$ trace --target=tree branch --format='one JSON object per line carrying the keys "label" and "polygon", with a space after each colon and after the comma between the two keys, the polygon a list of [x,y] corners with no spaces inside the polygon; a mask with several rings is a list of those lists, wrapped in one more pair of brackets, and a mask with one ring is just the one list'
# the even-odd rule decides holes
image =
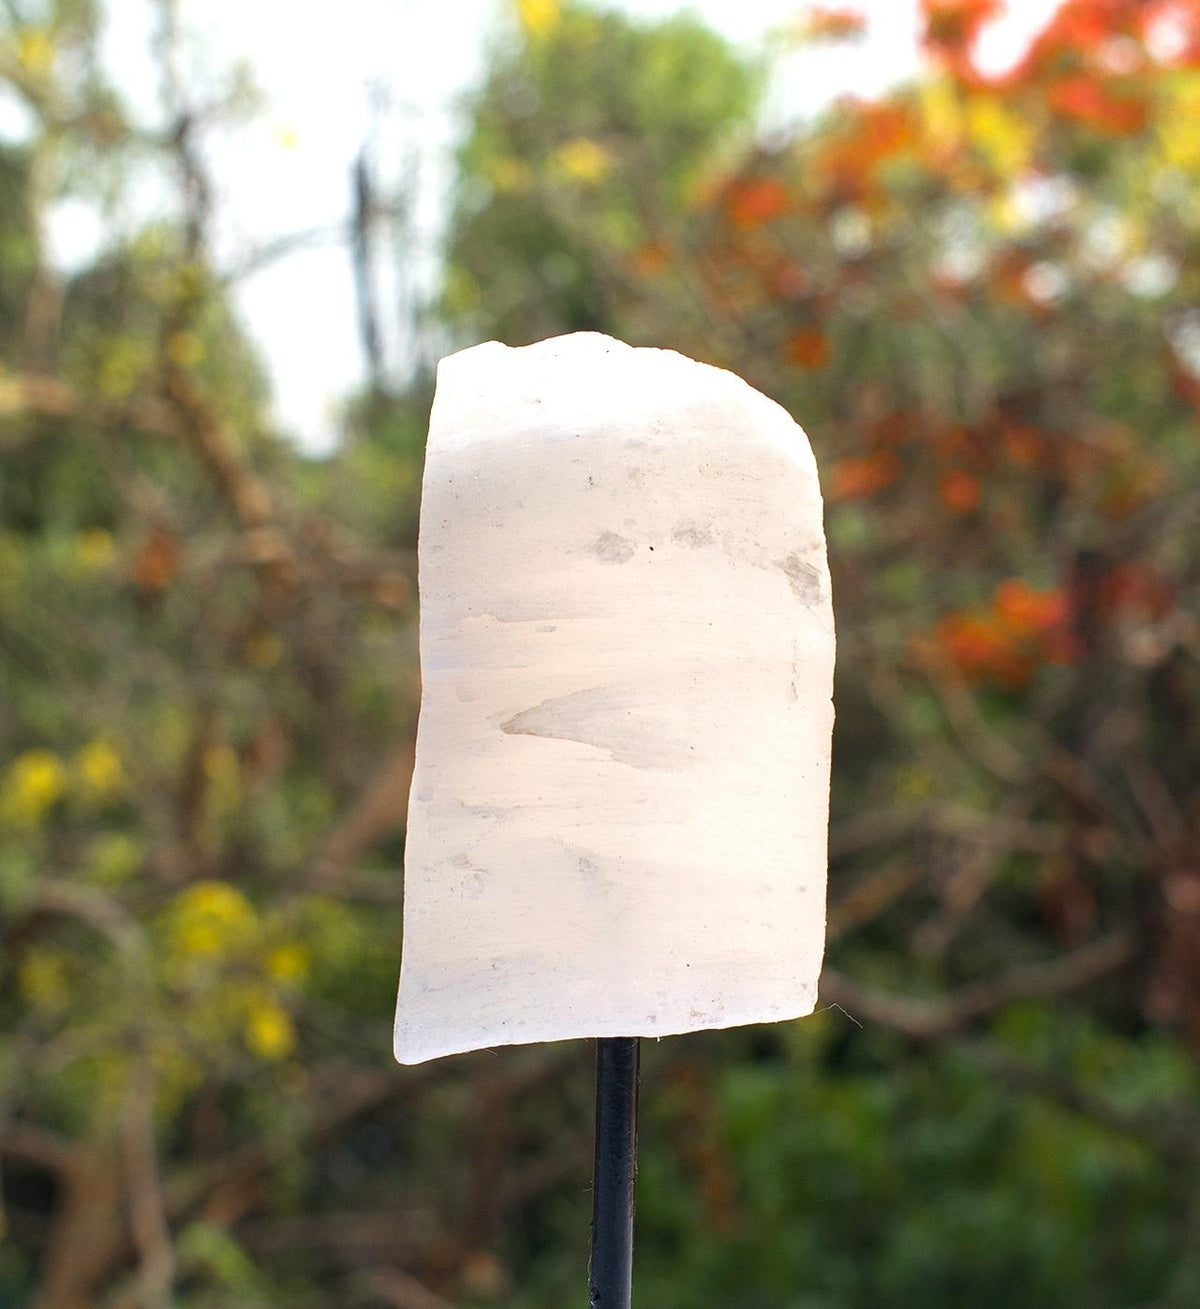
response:
{"label": "tree branch", "polygon": [[1018,965],[998,977],[965,987],[949,996],[936,999],[903,995],[859,983],[833,969],[823,971],[820,988],[822,1001],[840,1006],[857,1021],[872,1022],[918,1040],[929,1041],[948,1036],[1015,1001],[1066,993],[1083,987],[1120,969],[1134,958],[1137,940],[1131,932],[1119,931],[1048,963]]}

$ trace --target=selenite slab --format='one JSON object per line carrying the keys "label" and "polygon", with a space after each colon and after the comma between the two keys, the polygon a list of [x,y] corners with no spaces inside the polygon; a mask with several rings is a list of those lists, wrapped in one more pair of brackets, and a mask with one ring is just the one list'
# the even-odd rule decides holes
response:
{"label": "selenite slab", "polygon": [[665,350],[635,349],[598,334],[575,334],[516,349],[489,342],[442,360],[430,425],[419,542],[423,690],[407,831],[403,949],[395,1053],[403,1063],[499,1044],[591,1036],[658,1035],[791,1018],[812,1012],[824,943],[834,630],[817,473],[807,438],[786,412],[734,375]]}

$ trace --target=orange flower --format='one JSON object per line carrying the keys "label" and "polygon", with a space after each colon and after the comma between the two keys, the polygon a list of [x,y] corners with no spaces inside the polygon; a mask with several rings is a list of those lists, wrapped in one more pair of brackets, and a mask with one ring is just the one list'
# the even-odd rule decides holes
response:
{"label": "orange flower", "polygon": [[144,592],[155,593],[162,591],[170,584],[179,570],[181,562],[181,551],[177,539],[167,529],[156,525],[150,531],[145,541],[129,565],[129,575],[134,583]]}
{"label": "orange flower", "polygon": [[976,82],[981,80],[972,60],[973,48],[981,28],[1000,13],[1003,7],[1002,0],[922,0],[922,9],[925,22],[923,44],[929,52],[939,58],[952,73],[965,81]]}
{"label": "orange flower", "polygon": [[1047,101],[1051,108],[1062,116],[1081,123],[1104,135],[1119,136],[1134,135],[1144,127],[1147,119],[1147,104],[1141,97],[1114,94],[1109,87],[1094,77],[1080,75],[1061,79],[1048,88]]}
{"label": "orange flower", "polygon": [[879,164],[913,145],[916,134],[909,110],[903,105],[892,103],[852,104],[847,107],[847,115],[839,132],[825,144],[815,164],[816,169],[823,174],[832,187],[847,196],[862,198],[872,185]]}
{"label": "orange flower", "polygon": [[844,458],[833,464],[830,493],[832,499],[849,500],[869,497],[881,491],[896,481],[901,471],[901,462],[893,450],[878,450],[866,456]]}
{"label": "orange flower", "polygon": [[1021,579],[1008,579],[997,586],[990,605],[979,612],[947,614],[938,624],[933,635],[933,647],[969,681],[991,682],[1013,689],[1023,686],[1039,664],[1068,662],[1075,656],[1075,642],[1068,623],[1070,607],[1062,589],[1036,590]]}
{"label": "orange flower", "polygon": [[634,251],[631,262],[634,273],[642,277],[653,277],[660,273],[669,263],[669,251],[663,242],[650,241],[643,244]]}
{"label": "orange flower", "polygon": [[1091,52],[1119,32],[1121,26],[1118,21],[1117,6],[1094,0],[1071,0],[1061,10],[1047,30],[1047,40],[1071,47],[1080,52]]}
{"label": "orange flower", "polygon": [[1021,635],[1043,633],[1064,623],[1067,617],[1067,600],[1062,590],[1036,591],[1021,579],[1008,579],[997,587],[994,599],[994,611],[1015,632]]}
{"label": "orange flower", "polygon": [[951,614],[940,621],[935,633],[935,644],[966,679],[973,681],[994,681],[1014,689],[1027,681],[1033,666],[1029,655],[1018,648],[1010,631],[992,615]]}
{"label": "orange flower", "polygon": [[1003,448],[1009,459],[1020,467],[1031,467],[1037,462],[1044,449],[1042,438],[1035,430],[1027,427],[1014,427],[1006,430],[1002,437]]}
{"label": "orange flower", "polygon": [[816,6],[809,13],[802,29],[802,38],[808,41],[840,41],[853,39],[862,35],[866,29],[866,20],[863,14],[857,10]]}
{"label": "orange flower", "polygon": [[1045,74],[1053,75],[1061,67],[1091,67],[1098,71],[1104,68],[1106,58],[1111,58],[1117,41],[1139,40],[1138,17],[1144,18],[1145,0],[1065,0],[1049,23],[1033,42],[1026,56],[1014,72],[1014,77],[1023,78]]}
{"label": "orange flower", "polygon": [[981,489],[978,479],[972,474],[962,469],[951,469],[941,475],[938,485],[938,494],[943,503],[951,512],[962,515],[969,514],[977,508],[981,497]]}
{"label": "orange flower", "polygon": [[821,330],[813,325],[796,331],[786,342],[786,355],[789,361],[805,368],[816,368],[824,366],[828,362],[830,350],[827,338]]}
{"label": "orange flower", "polygon": [[783,184],[775,178],[751,178],[733,183],[726,192],[725,202],[728,215],[735,226],[745,230],[762,226],[782,214],[788,206],[788,193]]}

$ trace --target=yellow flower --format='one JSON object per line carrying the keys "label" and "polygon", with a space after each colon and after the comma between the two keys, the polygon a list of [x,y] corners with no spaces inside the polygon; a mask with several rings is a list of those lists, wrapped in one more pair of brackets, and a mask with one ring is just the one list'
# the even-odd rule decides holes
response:
{"label": "yellow flower", "polygon": [[291,1053],[295,1045],[295,1031],[289,1015],[280,1005],[273,1001],[256,1001],[248,1008],[244,1030],[246,1045],[255,1055],[268,1060],[281,1060]]}
{"label": "yellow flower", "polygon": [[288,124],[279,124],[274,128],[273,135],[276,144],[283,150],[292,151],[296,149],[299,143],[299,137],[295,128]]}
{"label": "yellow flower", "polygon": [[962,134],[963,117],[958,94],[949,79],[930,80],[920,88],[919,99],[924,132],[926,136],[937,148],[949,148],[957,144]]}
{"label": "yellow flower", "polygon": [[27,825],[35,824],[42,816],[62,795],[66,786],[66,769],[58,757],[48,750],[31,750],[20,755],[11,766],[4,788],[4,808],[14,819]]}
{"label": "yellow flower", "polygon": [[171,932],[175,948],[182,954],[202,957],[219,955],[244,944],[253,934],[258,923],[254,908],[242,893],[227,883],[208,879],[191,885],[177,897],[171,910]]}
{"label": "yellow flower", "polygon": [[18,61],[25,70],[34,75],[44,74],[50,69],[54,54],[53,40],[45,28],[38,27],[27,27],[20,34],[17,41],[17,53]]}
{"label": "yellow flower", "polygon": [[1200,134],[1197,130],[1197,123],[1200,119],[1200,77],[1193,75],[1183,82],[1164,108],[1157,130],[1161,152],[1167,164],[1188,172],[1200,171]]}
{"label": "yellow flower", "polygon": [[537,39],[546,37],[559,22],[561,6],[558,0],[516,0],[516,7],[519,20],[528,34]]}
{"label": "yellow flower", "polygon": [[81,569],[88,572],[97,572],[108,568],[113,562],[115,555],[115,547],[112,534],[103,529],[94,528],[78,533],[75,544],[75,552],[76,562]]}
{"label": "yellow flower", "polygon": [[268,974],[272,979],[282,984],[291,984],[301,982],[307,974],[309,967],[309,953],[305,947],[297,942],[289,942],[274,948],[268,953],[265,966]]}
{"label": "yellow flower", "polygon": [[995,198],[988,206],[988,210],[997,229],[1005,233],[1017,232],[1027,226],[1025,215],[1010,190]]}
{"label": "yellow flower", "polygon": [[521,160],[508,156],[498,158],[491,162],[487,169],[487,175],[497,192],[509,194],[527,189],[533,179],[533,172],[529,165]]}
{"label": "yellow flower", "polygon": [[556,162],[570,176],[591,186],[603,180],[611,168],[611,158],[606,150],[594,141],[587,138],[576,138],[561,145],[555,153]]}
{"label": "yellow flower", "polygon": [[1033,140],[1033,131],[1022,119],[1005,107],[999,98],[987,95],[974,95],[968,101],[966,111],[967,134],[970,140],[1000,174],[1011,177],[1028,164]]}
{"label": "yellow flower", "polygon": [[98,797],[107,797],[120,790],[125,780],[121,759],[113,747],[99,738],[82,747],[77,757],[77,766],[86,789]]}

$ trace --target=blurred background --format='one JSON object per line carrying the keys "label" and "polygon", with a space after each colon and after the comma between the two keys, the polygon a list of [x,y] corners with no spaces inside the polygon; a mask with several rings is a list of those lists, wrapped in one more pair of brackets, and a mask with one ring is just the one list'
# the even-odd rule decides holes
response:
{"label": "blurred background", "polygon": [[389,1055],[400,937],[403,824],[417,702],[415,552],[422,446],[436,358],[456,346],[593,328],[730,367],[786,406],[809,431],[822,469],[840,637],[828,962],[820,1012],[798,1023],[671,1039],[646,1048],[636,1276],[639,1304],[667,1309],[839,1309],[843,1306],[1195,1306],[1200,1290],[1200,1],[1175,0],[882,0],[855,8],[714,0],[681,17],[666,0],[605,6],[556,0],[347,1],[329,10],[204,0],[4,0],[0,10],[0,1290],[1,1306],[583,1306],[588,1241],[592,1055],[584,1042],[483,1052],[401,1071]]}

